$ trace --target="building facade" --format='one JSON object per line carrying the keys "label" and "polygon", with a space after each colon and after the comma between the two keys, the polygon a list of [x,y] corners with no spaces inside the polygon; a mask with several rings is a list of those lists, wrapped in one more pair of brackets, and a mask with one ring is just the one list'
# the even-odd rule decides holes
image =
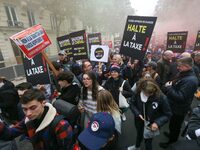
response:
{"label": "building facade", "polygon": [[45,8],[40,5],[42,4],[38,1],[31,0],[1,0],[0,3],[0,68],[5,67],[23,63],[22,62],[21,56],[21,52],[19,49],[9,38],[11,36],[23,30],[36,24],[41,24],[46,31],[52,43],[46,50],[47,55],[51,57],[52,56],[56,56],[58,50],[57,45],[56,38],[58,35],[64,35],[69,33],[74,30],[78,30],[83,28],[82,24],[79,20],[66,17],[62,20],[62,22],[59,27],[60,27],[59,33],[57,32],[56,28],[56,20],[55,15],[52,15],[52,12]]}

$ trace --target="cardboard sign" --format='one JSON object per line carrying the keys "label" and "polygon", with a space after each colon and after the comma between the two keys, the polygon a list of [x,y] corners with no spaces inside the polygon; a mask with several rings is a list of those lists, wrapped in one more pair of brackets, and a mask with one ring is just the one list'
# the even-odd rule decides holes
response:
{"label": "cardboard sign", "polygon": [[148,47],[149,42],[155,25],[157,18],[158,17],[151,17],[133,16],[128,16],[127,21],[125,27],[124,33],[121,45],[120,53],[133,58],[134,59],[142,60],[145,54]]}
{"label": "cardboard sign", "polygon": [[86,35],[85,30],[80,30],[82,31],[79,31],[71,33],[70,34],[71,41],[74,55],[74,60],[88,59],[87,50]]}
{"label": "cardboard sign", "polygon": [[66,53],[68,57],[73,57],[73,51],[71,42],[70,35],[63,35],[65,36],[57,37],[57,40],[60,50],[64,50]]}
{"label": "cardboard sign", "polygon": [[108,62],[109,48],[108,46],[96,45],[92,45],[91,48],[91,52],[90,59],[91,61],[102,62]]}
{"label": "cardboard sign", "polygon": [[33,86],[40,84],[50,84],[50,77],[48,68],[46,63],[42,56],[41,52],[40,54],[36,55],[35,57],[31,59],[27,59],[26,57],[23,57],[23,63],[26,77],[27,81],[28,82],[32,83]]}
{"label": "cardboard sign", "polygon": [[114,40],[114,47],[115,53],[119,53],[120,51],[121,43],[121,39],[119,37],[115,37]]}
{"label": "cardboard sign", "polygon": [[198,31],[195,44],[194,47],[194,51],[199,50],[200,50],[200,31]]}
{"label": "cardboard sign", "polygon": [[91,46],[94,45],[101,45],[101,33],[94,33],[92,34],[88,34],[88,40],[89,50],[91,50]]}
{"label": "cardboard sign", "polygon": [[51,42],[48,37],[45,31],[42,27],[41,25],[36,25],[32,27],[31,27],[16,34],[10,37],[10,39],[14,41],[15,43],[21,50],[29,59],[33,58],[34,56],[38,54],[42,51],[48,46],[52,43]]}
{"label": "cardboard sign", "polygon": [[185,51],[186,42],[188,33],[187,31],[182,31],[184,32],[168,32],[167,37],[167,48],[165,49],[170,50],[171,50],[176,53],[181,53]]}

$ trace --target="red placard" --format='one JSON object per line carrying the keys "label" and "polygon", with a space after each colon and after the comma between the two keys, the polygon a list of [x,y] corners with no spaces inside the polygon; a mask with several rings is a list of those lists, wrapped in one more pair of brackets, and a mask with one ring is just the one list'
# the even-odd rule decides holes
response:
{"label": "red placard", "polygon": [[14,41],[16,44],[26,56],[30,59],[34,57],[34,56],[38,54],[42,51],[48,46],[52,43],[51,42],[48,37],[45,31],[40,24],[39,24],[22,31],[10,37],[10,39]]}

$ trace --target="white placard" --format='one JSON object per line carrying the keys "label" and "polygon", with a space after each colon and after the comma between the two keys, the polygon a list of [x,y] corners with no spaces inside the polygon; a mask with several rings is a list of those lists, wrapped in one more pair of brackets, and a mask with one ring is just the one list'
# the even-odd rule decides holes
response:
{"label": "white placard", "polygon": [[90,60],[92,61],[101,62],[108,62],[109,48],[108,46],[96,45],[92,45],[91,48]]}

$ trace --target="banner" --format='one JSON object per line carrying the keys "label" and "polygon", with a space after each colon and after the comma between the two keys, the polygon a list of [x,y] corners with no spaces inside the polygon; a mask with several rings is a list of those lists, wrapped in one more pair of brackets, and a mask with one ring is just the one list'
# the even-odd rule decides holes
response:
{"label": "banner", "polygon": [[16,34],[10,37],[11,40],[15,42],[15,43],[21,50],[29,59],[33,58],[34,56],[38,54],[42,51],[48,46],[52,43],[51,42],[48,37],[45,31],[42,27],[41,25],[36,25],[32,27],[31,27]]}
{"label": "banner", "polygon": [[180,32],[168,32],[167,35],[167,48],[165,49],[170,50],[171,50],[176,53],[181,53],[185,51],[185,49],[187,37],[188,32],[187,31],[184,31]]}
{"label": "banner", "polygon": [[88,34],[88,40],[89,50],[91,50],[91,45],[101,45],[101,33],[95,33],[91,34]]}
{"label": "banner", "polygon": [[85,30],[80,30],[82,31],[79,31],[71,33],[70,34],[71,41],[74,55],[74,60],[88,59],[87,50],[86,35]]}
{"label": "banner", "polygon": [[145,54],[148,47],[149,42],[155,25],[157,18],[158,17],[152,17],[134,16],[128,16],[127,19],[126,23],[123,37],[121,45],[120,53],[133,58],[134,59],[142,60]]}
{"label": "banner", "polygon": [[64,50],[66,53],[68,57],[73,57],[73,51],[71,42],[70,37],[70,35],[63,35],[65,36],[57,37],[57,40],[60,50]]}
{"label": "banner", "polygon": [[28,82],[32,83],[33,86],[40,84],[50,84],[50,77],[48,67],[44,59],[43,58],[41,53],[37,55],[33,58],[31,59],[27,59],[24,55],[23,59],[23,63],[26,77],[27,81]]}
{"label": "banner", "polygon": [[92,45],[91,48],[90,60],[92,61],[101,62],[108,62],[109,48],[108,46],[96,45]]}
{"label": "banner", "polygon": [[194,47],[194,51],[199,50],[200,50],[200,31],[198,31],[195,44]]}

